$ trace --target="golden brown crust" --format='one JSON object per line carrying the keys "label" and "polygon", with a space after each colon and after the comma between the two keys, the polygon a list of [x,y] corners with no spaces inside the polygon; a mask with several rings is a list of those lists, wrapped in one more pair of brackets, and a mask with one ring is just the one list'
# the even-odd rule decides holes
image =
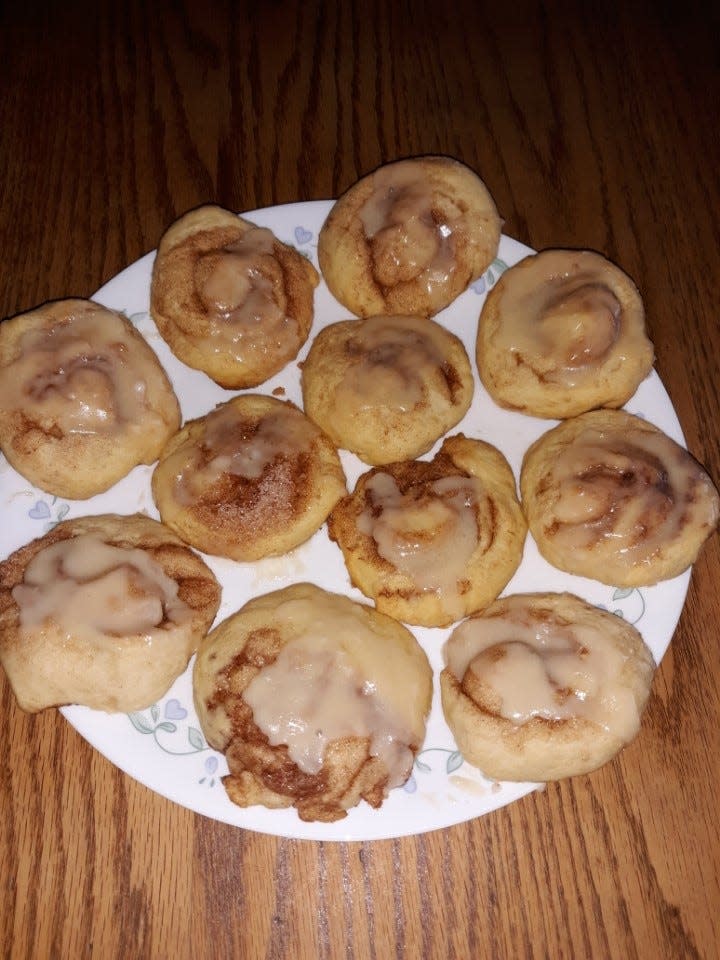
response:
{"label": "golden brown crust", "polygon": [[[475,173],[460,162],[441,156],[425,156],[386,165],[359,180],[336,201],[319,235],[318,252],[321,271],[329,289],[342,304],[358,316],[393,314],[432,316],[452,302],[490,265],[498,250],[501,225],[494,203],[485,186]],[[395,266],[417,246],[398,235],[397,224],[368,238],[361,216],[377,185],[400,170],[403,178],[402,199],[419,184],[423,194],[421,214],[412,216],[419,243],[435,248],[443,246],[441,229],[451,229],[453,266],[428,271],[424,252],[418,255],[417,265],[407,269]],[[410,190],[403,192],[410,170]]]}
{"label": "golden brown crust", "polygon": [[447,330],[425,318],[381,316],[337,322],[323,329],[315,338],[301,371],[304,411],[324,430],[337,446],[354,452],[366,463],[377,465],[420,456],[462,419],[472,401],[473,381],[469,360],[461,341]]}
{"label": "golden brown crust", "polygon": [[[328,519],[329,534],[340,545],[353,584],[375,601],[377,609],[411,625],[444,626],[488,605],[506,586],[521,562],[527,528],[516,496],[514,475],[501,453],[489,444],[458,435],[446,439],[433,461],[404,461],[368,471],[360,477],[353,493],[339,502]],[[378,534],[369,526],[385,512],[370,489],[380,475],[391,477],[403,502],[389,504],[399,531],[398,555],[416,552],[423,559],[421,569],[402,568],[402,562],[392,557],[393,541],[386,550],[385,534]],[[458,495],[453,487],[454,478],[460,479],[460,501],[469,496],[470,508],[458,519],[452,506],[448,517],[443,505]],[[471,484],[472,495],[461,488],[463,480]],[[470,538],[465,558],[460,544]],[[428,519],[439,506],[437,523]],[[471,531],[464,530],[465,523],[473,525]],[[402,539],[407,539],[407,550],[402,547]]]}
{"label": "golden brown crust", "polygon": [[520,482],[523,508],[532,534],[542,555],[557,568],[616,586],[646,586],[676,576],[694,562],[705,540],[717,528],[720,500],[710,478],[692,456],[651,423],[622,411],[603,410],[589,412],[568,420],[541,436],[528,450],[523,461]]}
{"label": "golden brown crust", "polygon": [[[344,475],[337,452],[324,433],[291,403],[262,395],[248,394],[236,397],[204,417],[188,422],[166,447],[152,476],[152,493],[163,520],[189,544],[207,553],[245,561],[284,553],[308,539],[322,525],[333,506],[346,491]],[[210,448],[208,438],[217,429],[219,447]],[[242,462],[235,468],[233,458]]]}
{"label": "golden brown crust", "polygon": [[[159,331],[177,357],[189,366],[204,371],[222,387],[236,389],[257,386],[281,370],[295,356],[309,335],[314,313],[313,296],[320,277],[311,263],[294,249],[253,224],[220,207],[208,205],[189,212],[173,224],[161,239],[153,269],[150,309]],[[208,292],[218,281],[224,285],[232,302],[219,306]],[[261,238],[257,247],[242,248],[256,236]]]}
{"label": "golden brown crust", "polygon": [[[535,715],[523,722],[515,722],[501,715],[501,704],[496,694],[473,669],[468,668],[462,677],[457,677],[447,665],[440,675],[441,696],[444,715],[463,757],[492,779],[515,781],[537,781],[556,780],[589,772],[608,762],[628,741],[598,722],[581,715],[558,719]],[[479,624],[508,616],[508,608],[521,602],[525,618],[530,625],[537,622],[541,631],[550,639],[554,630],[591,631],[601,635],[614,654],[625,659],[618,677],[618,688],[629,698],[630,708],[640,716],[647,700],[654,672],[654,660],[637,630],[619,617],[593,606],[570,594],[529,594],[501,598],[460,627],[465,630],[475,622]]]}
{"label": "golden brown crust", "polygon": [[[0,658],[20,706],[31,713],[51,706],[75,703],[110,712],[140,710],[157,701],[181,673],[214,619],[220,604],[220,587],[208,566],[164,525],[144,515],[121,516],[109,514],[71,519],[58,524],[46,534],[17,550],[0,565]],[[151,643],[146,634],[108,637],[102,643],[88,641],[83,635],[70,633],[51,619],[30,628],[22,629],[20,610],[12,591],[22,584],[29,564],[46,548],[85,535],[96,535],[112,547],[143,550],[178,587],[178,598],[190,611],[177,624],[166,617],[161,625],[153,630]]]}
{"label": "golden brown crust", "polygon": [[[292,758],[285,742],[271,744],[266,734],[260,729],[243,694],[262,669],[274,665],[283,649],[306,629],[308,616],[316,615],[316,623],[322,624],[327,616],[351,617],[355,626],[343,641],[352,652],[371,639],[386,649],[391,671],[401,664],[405,674],[393,677],[396,684],[407,683],[413,698],[417,698],[417,725],[423,733],[432,693],[432,675],[427,659],[412,635],[397,622],[347,598],[330,594],[310,584],[297,584],[254,599],[210,633],[199,650],[194,669],[193,686],[196,711],[208,743],[225,753],[231,773],[223,781],[231,801],[243,807],[258,804],[273,808],[294,806],[302,820],[333,821],[345,817],[347,810],[364,800],[377,809],[387,794],[389,772],[380,758],[372,755],[368,737],[345,736],[328,741],[319,771],[308,774]],[[409,745],[413,755],[421,745],[422,736]],[[339,643],[343,627],[337,631]]]}
{"label": "golden brown crust", "polygon": [[620,269],[600,255],[591,251],[550,249],[527,257],[505,272],[487,296],[481,314],[475,350],[480,379],[497,404],[529,415],[551,418],[567,418],[598,407],[621,408],[653,368],[653,346],[646,336],[642,298],[631,279]]}
{"label": "golden brown crust", "polygon": [[125,316],[91,301],[71,299],[49,303],[0,323],[0,447],[13,467],[32,484],[54,495],[71,499],[86,499],[111,487],[137,465],[154,463],[168,438],[180,427],[180,410],[174,391],[154,352]]}

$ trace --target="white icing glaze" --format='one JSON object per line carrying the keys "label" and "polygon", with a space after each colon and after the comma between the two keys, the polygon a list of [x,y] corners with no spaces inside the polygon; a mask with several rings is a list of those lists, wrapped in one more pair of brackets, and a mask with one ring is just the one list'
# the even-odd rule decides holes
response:
{"label": "white icing glaze", "polygon": [[506,599],[507,608],[503,615],[470,618],[456,628],[445,646],[445,659],[450,670],[460,682],[469,668],[499,697],[499,715],[516,724],[524,724],[534,717],[560,721],[578,717],[592,721],[623,741],[630,741],[639,728],[640,719],[638,707],[632,691],[622,679],[627,657],[601,628],[586,623],[574,625],[558,620],[550,610],[544,610],[541,618],[520,596]]}
{"label": "white icing glaze", "polygon": [[676,539],[686,524],[694,523],[711,528],[717,523],[717,502],[706,474],[686,451],[663,434],[626,427],[620,432],[589,427],[554,458],[546,482],[554,495],[546,522],[556,543],[569,550],[591,548],[601,541],[616,554],[635,564],[650,561],[665,544]]}
{"label": "white icing glaze", "polygon": [[342,406],[347,405],[359,410],[381,406],[403,412],[410,411],[422,401],[424,395],[423,386],[435,368],[442,367],[444,360],[443,346],[437,332],[427,320],[408,317],[376,316],[363,321],[361,326],[352,335],[347,344],[347,354],[356,361],[350,365],[336,392],[336,402]]}
{"label": "white icing glaze", "polygon": [[373,175],[373,192],[358,212],[365,235],[371,244],[375,276],[380,285],[391,287],[398,283],[417,280],[430,292],[435,286],[445,284],[456,268],[453,233],[461,212],[453,208],[443,222],[436,222],[431,184],[413,161],[402,161],[381,168]]}
{"label": "white icing glaze", "polygon": [[[648,346],[642,322],[629,322],[615,289],[617,269],[598,255],[582,251],[549,250],[520,264],[509,272],[497,294],[497,310],[503,321],[494,334],[495,347],[520,355],[544,380],[570,387],[592,377],[609,356],[618,364],[637,354],[642,355]],[[539,276],[540,263],[544,272]]]}
{"label": "white icing glaze", "polygon": [[308,453],[319,434],[318,428],[299,411],[287,406],[263,415],[254,428],[249,429],[232,404],[226,404],[207,415],[202,440],[189,451],[181,446],[171,457],[176,476],[175,495],[180,503],[190,503],[202,491],[216,482],[225,473],[250,479],[259,479],[267,468],[278,458],[296,458],[303,453]]}
{"label": "white icing glaze", "polygon": [[51,419],[64,434],[113,435],[142,420],[146,423],[160,417],[147,404],[147,383],[158,375],[153,355],[137,350],[131,335],[118,315],[96,305],[90,305],[69,315],[61,317],[49,327],[28,330],[19,340],[19,353],[0,380],[0,410],[22,410],[30,419],[45,422]]}
{"label": "white icing glaze", "polygon": [[291,346],[293,354],[299,345],[300,336],[296,321],[285,314],[281,292],[277,290],[272,275],[278,271],[275,261],[267,262],[273,255],[275,237],[268,228],[253,227],[242,235],[239,239],[218,252],[214,251],[200,258],[197,269],[198,294],[207,311],[209,342],[215,352],[229,352],[238,360],[242,360],[248,350],[266,353],[276,350],[287,352]]}
{"label": "white icing glaze", "polygon": [[378,554],[411,579],[419,591],[436,593],[448,615],[463,614],[459,587],[467,575],[467,568],[473,553],[480,546],[478,513],[485,501],[482,484],[475,477],[451,476],[410,487],[405,493],[401,493],[394,478],[386,472],[376,472],[366,485],[369,502],[358,518],[358,531],[373,538]]}
{"label": "white icing glaze", "polygon": [[95,534],[83,534],[45,547],[28,563],[22,582],[12,590],[13,597],[19,608],[21,631],[30,630],[50,621],[71,636],[107,643],[107,637],[146,636],[151,643],[153,632],[165,622],[182,623],[191,616],[191,609],[178,598],[178,584],[165,574],[161,566],[144,550],[110,545]]}
{"label": "white icing glaze", "polygon": [[371,755],[381,758],[389,772],[389,788],[405,782],[412,766],[412,746],[417,747],[424,734],[424,687],[416,662],[407,653],[368,627],[355,611],[331,596],[321,606],[309,600],[294,599],[278,606],[275,621],[292,623],[293,638],[284,646],[273,663],[261,669],[242,694],[253,712],[254,721],[273,745],[287,744],[289,755],[302,771],[313,774],[320,770],[328,743],[346,737],[369,738]]}

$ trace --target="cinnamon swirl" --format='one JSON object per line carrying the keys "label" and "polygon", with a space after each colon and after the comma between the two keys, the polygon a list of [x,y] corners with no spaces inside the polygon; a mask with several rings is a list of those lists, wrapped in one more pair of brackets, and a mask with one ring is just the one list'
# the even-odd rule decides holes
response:
{"label": "cinnamon swirl", "polygon": [[228,401],[203,417],[186,423],[167,445],[152,476],[152,492],[163,521],[191,545],[210,554],[246,561],[284,553],[308,539],[324,522],[329,511],[346,491],[344,475],[336,449],[322,431],[292,404],[269,396],[245,394]]}
{"label": "cinnamon swirl", "polygon": [[445,156],[425,156],[387,164],[357,182],[336,201],[319,235],[318,252],[321,271],[330,291],[351,312],[360,316],[391,314],[432,316],[442,310],[464,291],[490,264],[496,256],[500,238],[501,224],[494,202],[482,181],[466,165]]}
{"label": "cinnamon swirl", "polygon": [[305,412],[322,427],[337,446],[354,452],[366,463],[376,465],[420,456],[463,417],[469,407],[473,392],[472,370],[462,342],[446,329],[425,318],[377,316],[338,322],[324,328],[315,338],[302,369],[302,393]]}
{"label": "cinnamon swirl", "polygon": [[353,493],[339,502],[328,519],[330,535],[341,547],[352,582],[376,603],[377,609],[407,623],[429,626],[444,626],[484,607],[500,593],[515,572],[522,558],[526,526],[517,498],[513,473],[500,451],[479,440],[467,439],[462,434],[446,439],[433,461],[404,461],[371,470],[360,477]]}
{"label": "cinnamon swirl", "polygon": [[0,447],[12,466],[31,483],[55,496],[84,500],[109,488],[137,465],[154,463],[168,438],[180,427],[180,409],[172,387],[154,352],[125,316],[91,301],[72,299],[49,303],[0,323]]}
{"label": "cinnamon swirl", "polygon": [[643,302],[637,289],[626,273],[597,253],[577,250],[546,250],[526,258],[505,272],[486,298],[480,317],[476,353],[479,375],[488,392],[499,405],[539,417],[567,418],[598,407],[619,408],[629,399],[652,368],[654,353],[645,331]]}
{"label": "cinnamon swirl", "polygon": [[609,760],[637,734],[654,673],[654,659],[634,626],[569,594],[533,594],[504,597],[457,627],[445,645],[445,667],[440,678],[442,704],[446,720],[465,759],[493,780],[536,781],[554,780],[590,772]]}
{"label": "cinnamon swirl", "polygon": [[591,411],[564,422],[539,438],[525,454],[520,481],[523,508],[532,534],[542,555],[557,568],[616,586],[646,586],[676,576],[694,562],[703,543],[718,524],[719,496],[707,474],[689,453],[651,423],[622,411]]}
{"label": "cinnamon swirl", "polygon": [[159,331],[177,357],[187,365],[205,372],[222,387],[236,389],[257,386],[284,368],[294,358],[306,340],[312,324],[314,289],[320,281],[316,270],[306,258],[276,238],[269,229],[259,227],[217,206],[203,206],[180,217],[162,237],[153,269],[150,300],[151,312]]}
{"label": "cinnamon swirl", "polygon": [[161,523],[139,514],[132,516],[103,515],[63,521],[43,537],[19,549],[0,565],[0,658],[20,707],[32,713],[53,705],[78,704],[109,712],[142,710],[159,700],[185,668],[199,641],[213,623],[220,601],[220,587],[206,564]]}
{"label": "cinnamon swirl", "polygon": [[391,789],[403,784],[410,775],[415,754],[423,742],[432,693],[432,673],[424,652],[407,628],[364,605],[309,584],[297,584],[254,599],[210,633],[199,650],[194,669],[194,697],[197,714],[208,742],[226,755],[230,772],[223,781],[230,800],[243,807],[259,804],[272,808],[295,807],[302,820],[330,822],[346,817],[347,810],[363,800],[378,809]]}

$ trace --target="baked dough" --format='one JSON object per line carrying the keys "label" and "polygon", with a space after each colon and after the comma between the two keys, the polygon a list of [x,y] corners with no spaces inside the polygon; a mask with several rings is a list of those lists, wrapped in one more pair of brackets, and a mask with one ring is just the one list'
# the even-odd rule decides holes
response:
{"label": "baked dough", "polygon": [[154,463],[168,438],[180,427],[180,411],[174,391],[154,352],[125,316],[89,300],[71,299],[48,303],[0,323],[0,447],[12,466],[32,484],[53,495],[70,499],[85,499],[107,490],[137,465]]}
{"label": "baked dough", "polygon": [[346,491],[344,475],[336,449],[322,431],[292,404],[265,395],[245,394],[232,399],[201,418],[189,422],[170,440],[152,476],[152,493],[162,519],[188,543],[206,553],[246,561],[284,553],[308,539],[322,525],[333,506]]}
{"label": "baked dough", "polygon": [[600,255],[591,251],[550,249],[527,257],[504,273],[485,299],[480,318],[476,355],[481,380],[497,404],[534,416],[563,419],[600,407],[618,408],[624,405],[653,367],[654,351],[645,331],[643,302],[636,286],[624,272]]}
{"label": "baked dough", "polygon": [[621,618],[569,594],[534,594],[507,596],[458,626],[445,645],[446,665],[440,677],[443,712],[464,758],[491,779],[517,781],[555,780],[589,772],[608,761],[637,734],[654,673],[654,659],[637,630]]}
{"label": "baked dough", "polygon": [[592,578],[609,585],[635,587],[675,577],[694,562],[704,541],[718,525],[719,496],[707,474],[691,455],[651,423],[624,411],[598,410],[570,419],[544,434],[526,451],[520,481],[523,508],[532,534],[542,555],[553,565],[568,572]]}
{"label": "baked dough", "polygon": [[17,550],[0,565],[0,658],[20,708],[32,713],[54,705],[78,704],[109,712],[126,712],[144,709],[159,700],[182,672],[215,618],[220,603],[220,587],[206,564],[162,524],[138,513],[132,516],[103,515],[65,520],[42,537]]}
{"label": "baked dough", "polygon": [[458,423],[468,410],[473,394],[473,376],[465,348],[457,337],[438,324],[425,318],[378,316],[342,321],[324,328],[315,338],[301,371],[304,411],[324,430],[337,446],[352,451],[368,464],[376,465],[416,457],[428,451],[437,439]]}
{"label": "baked dough", "polygon": [[297,584],[254,599],[210,633],[199,650],[194,669],[194,703],[207,743],[226,754],[230,772],[223,781],[230,800],[243,807],[259,804],[272,808],[295,807],[302,821],[335,821],[363,799],[378,809],[390,789],[404,784],[411,772],[414,758],[423,741],[432,692],[432,673],[424,652],[406,627],[364,605],[309,584]]}
{"label": "baked dough", "polygon": [[513,474],[502,454],[491,445],[459,435],[446,439],[433,461],[404,461],[371,470],[360,477],[353,493],[339,502],[328,519],[330,537],[340,545],[352,583],[376,602],[377,609],[407,623],[428,626],[444,626],[486,606],[504,589],[521,562],[527,527],[517,499]]}
{"label": "baked dough", "polygon": [[187,365],[205,372],[222,387],[236,389],[257,386],[284,368],[295,357],[309,335],[314,313],[313,297],[320,278],[312,264],[295,249],[279,241],[270,230],[255,225],[218,206],[207,205],[186,213],[167,230],[160,242],[152,274],[150,309],[159,331],[177,357]]}
{"label": "baked dough", "polygon": [[448,305],[485,271],[497,254],[502,224],[491,196],[477,174],[461,163],[445,156],[426,156],[386,164],[357,182],[336,201],[319,234],[318,253],[321,271],[330,291],[351,312],[360,316],[390,314],[433,316]]}

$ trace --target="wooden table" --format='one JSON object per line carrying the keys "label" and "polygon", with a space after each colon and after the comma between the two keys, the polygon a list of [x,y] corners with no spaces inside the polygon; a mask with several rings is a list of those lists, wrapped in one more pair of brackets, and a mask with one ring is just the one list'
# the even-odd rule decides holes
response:
{"label": "wooden table", "polygon": [[[534,247],[565,245],[599,249],[632,275],[643,292],[660,374],[678,412],[691,451],[720,480],[718,282],[720,276],[717,12],[671,2],[618,5],[611,15],[570,0],[539,4],[425,3],[157,3],[124,2],[48,4],[25,0],[0,14],[2,316],[66,295],[85,296],[155,245],[175,216],[207,200],[240,211],[277,203],[332,197],[379,163],[419,152],[452,154],[481,173],[505,219],[505,232]],[[54,709],[32,717],[19,712],[2,677],[1,944],[12,958],[364,957],[717,957],[720,951],[720,723],[720,556],[715,535],[695,567],[683,618],[657,675],[640,737],[615,760],[594,774],[554,785],[475,822],[408,839],[344,844],[277,839],[218,824],[173,805],[124,775],[87,745]]]}

